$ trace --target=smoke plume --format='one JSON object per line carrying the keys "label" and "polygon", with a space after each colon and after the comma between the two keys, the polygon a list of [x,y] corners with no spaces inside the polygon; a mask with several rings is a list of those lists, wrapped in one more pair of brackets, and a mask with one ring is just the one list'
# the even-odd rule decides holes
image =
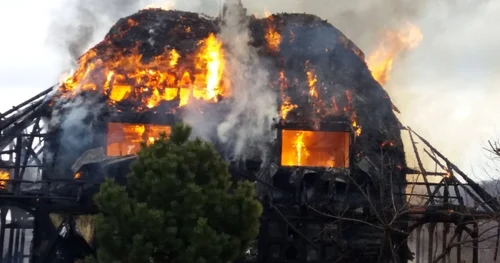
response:
{"label": "smoke plume", "polygon": [[272,140],[271,131],[273,118],[277,117],[277,94],[269,89],[269,80],[267,71],[257,56],[257,51],[249,45],[250,39],[250,34],[246,22],[241,17],[241,11],[238,5],[230,3],[224,16],[224,23],[221,29],[221,37],[223,42],[227,44],[228,51],[229,55],[228,60],[228,69],[225,73],[230,80],[231,86],[233,89],[233,96],[231,99],[231,111],[223,123],[218,126],[218,134],[222,142],[227,141],[231,132],[237,138],[235,145],[235,152],[238,156],[245,146],[255,146],[263,150],[262,144]]}
{"label": "smoke plume", "polygon": [[[265,145],[273,139],[272,130],[273,119],[277,116],[277,95],[269,89],[269,81],[267,68],[258,56],[256,49],[249,45],[251,38],[245,17],[236,1],[227,4],[227,9],[224,14],[221,28],[220,37],[225,47],[225,56],[226,64],[224,72],[224,79],[229,81],[232,97],[226,102],[229,112],[220,121],[213,118],[206,120],[201,120],[193,117],[197,111],[191,111],[191,116],[186,116],[185,120],[197,130],[205,130],[210,124],[206,122],[217,123],[216,129],[218,138],[221,142],[232,147],[230,151],[236,158],[240,157],[244,158],[250,156],[241,156],[245,148],[245,154],[256,154],[265,155]],[[196,107],[196,105],[189,105],[186,107]]]}
{"label": "smoke plume", "polygon": [[105,1],[95,0],[63,0],[57,9],[53,10],[54,18],[49,28],[49,36],[48,40],[49,44],[59,52],[63,52],[63,68],[75,67],[78,58],[88,49],[100,41],[110,28],[118,19],[131,14],[138,10],[142,7],[143,1],[129,0],[109,0]]}

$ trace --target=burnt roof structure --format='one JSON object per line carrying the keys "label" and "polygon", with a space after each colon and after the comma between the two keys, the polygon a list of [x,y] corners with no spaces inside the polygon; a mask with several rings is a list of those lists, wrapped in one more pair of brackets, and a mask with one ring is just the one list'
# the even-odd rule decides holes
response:
{"label": "burnt roof structure", "polygon": [[[407,168],[401,135],[402,127],[394,113],[389,96],[369,72],[361,50],[332,25],[311,14],[276,14],[263,19],[247,16],[250,44],[268,75],[268,89],[276,100],[276,113],[280,113],[275,123],[268,127],[273,139],[262,144],[265,155],[253,155],[249,158],[231,158],[231,172],[235,180],[246,179],[255,181],[265,208],[260,235],[254,253],[241,261],[250,262],[407,262],[414,257],[407,244],[409,232],[428,222],[454,223],[460,231],[467,231],[467,225],[477,224],[477,219],[490,218],[500,209],[498,202],[421,137],[410,130],[410,134],[426,145],[435,161],[444,171],[431,173],[424,168],[415,149],[420,171]],[[148,141],[186,117],[189,103],[196,104],[203,119],[212,124],[204,127],[211,134],[217,134],[217,127],[226,119],[237,96],[231,96],[232,90],[220,80],[221,88],[207,99],[205,93],[196,97],[197,83],[208,68],[200,53],[209,48],[228,48],[224,41],[218,46],[215,36],[224,32],[219,20],[188,12],[147,9],[119,20],[102,41],[81,57],[80,66],[72,77],[54,89],[50,89],[0,115],[0,144],[3,157],[11,157],[0,168],[10,176],[0,191],[1,215],[0,241],[6,240],[6,229],[10,228],[6,259],[18,259],[25,251],[21,229],[34,228],[31,255],[33,262],[70,262],[93,252],[92,223],[88,216],[97,212],[90,198],[105,177],[113,177],[124,184],[126,174],[138,141]],[[426,192],[420,196],[426,201],[416,204],[407,201],[413,194],[404,191],[419,182],[406,182],[406,176],[413,173],[422,175]],[[235,138],[224,141],[216,136],[210,138],[223,156],[233,156]],[[473,210],[464,201],[465,194],[480,204],[483,209]],[[11,209],[13,222],[6,224],[6,208],[19,206],[23,211]],[[429,183],[426,178],[432,174],[443,177],[439,184]],[[432,232],[430,232],[429,261],[433,260]],[[188,99],[182,97],[187,91],[193,96]],[[472,262],[479,260],[476,252]],[[416,257],[421,258],[418,247]]]}

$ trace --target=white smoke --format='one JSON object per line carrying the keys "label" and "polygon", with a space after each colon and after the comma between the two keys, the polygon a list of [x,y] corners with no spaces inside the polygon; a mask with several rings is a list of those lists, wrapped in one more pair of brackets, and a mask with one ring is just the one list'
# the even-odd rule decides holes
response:
{"label": "white smoke", "polygon": [[[246,20],[240,6],[236,3],[228,3],[221,28],[220,36],[225,48],[225,61],[224,79],[230,82],[232,96],[226,102],[230,112],[221,119],[206,119],[196,118],[197,111],[190,111],[184,120],[200,132],[205,130],[216,123],[217,137],[221,142],[233,146],[230,150],[234,156],[244,158],[250,156],[241,156],[244,150],[245,154],[256,154],[265,155],[266,144],[274,138],[272,131],[273,120],[277,117],[278,112],[277,101],[277,94],[269,88],[269,79],[268,68],[262,62],[257,53],[256,49],[249,44],[251,38]],[[189,109],[197,105],[188,105]]]}
{"label": "white smoke", "polygon": [[[69,156],[59,156],[58,159],[63,161],[66,157],[71,160],[80,156],[70,156],[80,151],[90,148],[95,139],[103,134],[95,134],[96,130],[93,125],[102,111],[104,106],[100,103],[96,103],[93,99],[85,99],[81,97],[77,97],[70,100],[61,100],[56,103],[48,124],[48,129],[53,131],[53,127],[57,127],[61,128],[60,140],[58,143],[67,150],[63,151]],[[50,160],[54,157],[49,150],[45,152],[47,160]]]}
{"label": "white smoke", "polygon": [[271,141],[273,137],[271,132],[272,128],[273,120],[277,115],[277,94],[269,88],[269,76],[268,72],[259,59],[256,49],[249,45],[251,40],[250,33],[245,20],[242,19],[240,6],[235,3],[233,4],[228,4],[220,34],[222,41],[226,44],[228,54],[227,61],[227,69],[224,74],[230,80],[230,84],[232,88],[231,109],[229,114],[224,121],[218,126],[217,131],[219,138],[224,143],[228,141],[230,137],[236,136],[235,147],[235,154],[240,155],[244,148],[253,146],[263,150],[265,148],[263,144]]}
{"label": "white smoke", "polygon": [[131,14],[144,7],[151,1],[144,0],[140,1],[134,0],[108,0],[104,1],[96,0],[61,0],[61,4],[56,8],[52,10],[53,18],[49,27],[49,33],[47,41],[50,46],[59,52],[62,57],[63,69],[75,67],[78,59],[84,52],[103,39],[104,36],[112,26],[121,18]]}

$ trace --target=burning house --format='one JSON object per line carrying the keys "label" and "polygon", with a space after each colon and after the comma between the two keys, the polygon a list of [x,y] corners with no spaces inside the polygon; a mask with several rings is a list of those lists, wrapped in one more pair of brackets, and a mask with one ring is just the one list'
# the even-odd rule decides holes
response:
{"label": "burning house", "polygon": [[[251,16],[240,16],[245,10],[236,5],[225,8],[223,17],[211,18],[195,13],[156,9],[142,10],[117,22],[103,40],[83,55],[76,70],[61,83],[51,104],[50,138],[46,142],[46,157],[50,164],[43,176],[52,178],[99,179],[111,176],[123,183],[129,165],[142,142],[153,143],[162,132],[168,134],[173,123],[184,121],[193,126],[195,134],[211,141],[230,163],[233,178],[254,180],[265,208],[255,259],[261,262],[381,262],[406,262],[410,256],[402,231],[389,231],[371,225],[385,225],[392,220],[391,211],[404,205],[406,165],[398,120],[394,113],[390,98],[368,69],[363,52],[334,26],[316,16],[304,14],[275,14],[262,19]],[[73,191],[62,187],[59,191]]]}

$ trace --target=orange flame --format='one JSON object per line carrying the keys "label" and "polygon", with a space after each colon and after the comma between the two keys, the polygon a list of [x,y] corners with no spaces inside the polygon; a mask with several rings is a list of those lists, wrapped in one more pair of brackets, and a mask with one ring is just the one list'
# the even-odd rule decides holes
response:
{"label": "orange flame", "polygon": [[419,27],[408,22],[405,26],[398,31],[389,31],[385,32],[383,40],[379,44],[378,46],[367,59],[367,64],[375,80],[377,80],[381,85],[385,85],[389,79],[390,73],[391,73],[394,60],[400,55],[406,51],[416,48],[421,42],[423,38],[423,35]]}
{"label": "orange flame", "polygon": [[[0,170],[0,179],[5,180],[6,180],[10,179],[10,175],[9,172]],[[6,183],[8,182],[4,181],[0,181],[0,189],[5,189],[6,187]]]}
{"label": "orange flame", "polygon": [[269,50],[273,52],[275,52],[279,51],[281,42],[282,42],[282,37],[276,29],[274,25],[272,23],[274,18],[270,15],[266,14],[266,17],[269,21],[267,30],[265,36]]}
{"label": "orange flame", "polygon": [[[187,63],[190,67],[180,65],[183,59],[176,49],[171,49],[147,61],[143,61],[142,56],[136,47],[131,53],[126,54],[110,45],[107,50],[111,58],[105,61],[99,59],[95,49],[91,49],[81,57],[78,69],[60,85],[62,96],[73,96],[82,91],[99,90],[107,95],[111,104],[130,99],[140,102],[139,109],[144,107],[151,108],[156,107],[161,101],[170,101],[178,98],[180,106],[187,104],[191,97],[198,99],[215,102],[218,96],[226,97],[229,93],[228,88],[222,85],[222,75],[224,68],[224,56],[221,43],[214,34],[210,34],[207,38],[201,41],[192,61],[194,63]],[[134,24],[132,21],[127,24]]]}
{"label": "orange flame", "polygon": [[317,80],[316,75],[311,71],[313,70],[310,70],[306,72],[308,81],[309,89],[309,95],[313,98],[318,98],[318,95],[316,87]]}
{"label": "orange flame", "polygon": [[278,114],[282,117],[280,118],[284,120],[286,119],[289,112],[299,107],[295,104],[291,104],[291,98],[286,95],[285,90],[287,87],[287,79],[286,79],[284,71],[280,71],[279,76],[279,80],[281,101],[280,113]]}
{"label": "orange flame", "polygon": [[294,141],[293,142],[293,146],[295,147],[296,153],[297,163],[300,167],[302,164],[303,158],[308,158],[310,154],[305,145],[304,140],[304,133],[305,132],[301,131],[297,133]]}
{"label": "orange flame", "polygon": [[350,138],[349,133],[345,132],[302,131],[282,130],[281,161],[281,165],[288,166],[300,166],[323,167],[340,167],[344,168],[349,167],[349,156]]}
{"label": "orange flame", "polygon": [[[180,106],[187,105],[194,99],[215,102],[232,94],[228,82],[223,78],[225,67],[225,55],[221,41],[213,34],[209,34],[206,38],[199,42],[196,50],[192,53],[186,54],[174,49],[167,49],[162,53],[146,60],[137,47],[125,51],[114,46],[109,39],[105,39],[98,47],[90,50],[81,57],[79,63],[79,68],[62,82],[59,88],[63,97],[73,96],[82,91],[99,91],[109,98],[109,103],[114,104],[126,100],[137,102],[133,110],[140,110],[157,107],[161,102],[176,100]],[[335,97],[331,98],[332,105],[329,110],[324,107],[324,102],[320,100],[321,91],[316,74],[307,61],[305,71],[309,89],[309,95],[313,102],[314,109],[318,114],[321,110],[327,114],[345,114],[349,116],[356,135],[361,135],[361,128],[358,123],[356,114],[353,110],[349,90],[346,94],[349,105],[345,107],[340,103],[340,111]],[[279,75],[279,80],[281,104],[278,112],[282,120],[286,119],[290,112],[298,107],[285,92],[288,82],[282,69]],[[278,51],[282,38],[270,22],[266,37],[271,50]],[[125,23],[130,27],[137,26],[139,22],[129,19]],[[296,79],[294,85],[304,85]],[[274,16],[268,16],[268,22],[273,20]],[[183,29],[187,32],[191,29],[187,27]]]}
{"label": "orange flame", "polygon": [[141,142],[145,142],[147,146],[153,144],[159,137],[161,133],[170,134],[171,130],[170,126],[147,124],[139,124],[117,123],[108,123],[108,137],[107,156],[119,156],[135,154],[139,151]]}
{"label": "orange flame", "polygon": [[[202,98],[208,101],[212,100],[216,101],[217,100],[216,96],[221,92],[219,84],[222,78],[224,67],[224,58],[222,54],[222,42],[218,41],[212,33],[204,42],[196,64],[196,69],[203,71],[206,67],[206,74],[198,74],[195,79],[195,87],[194,97],[198,99]],[[200,83],[202,85],[197,87],[196,83]]]}
{"label": "orange flame", "polygon": [[346,108],[344,110],[345,112],[350,111],[352,111],[351,114],[351,118],[350,116],[352,126],[354,131],[355,136],[360,136],[362,131],[362,127],[357,123],[357,115],[355,111],[353,111],[353,107],[352,102],[352,96],[349,90],[346,90],[345,93],[348,104]]}

